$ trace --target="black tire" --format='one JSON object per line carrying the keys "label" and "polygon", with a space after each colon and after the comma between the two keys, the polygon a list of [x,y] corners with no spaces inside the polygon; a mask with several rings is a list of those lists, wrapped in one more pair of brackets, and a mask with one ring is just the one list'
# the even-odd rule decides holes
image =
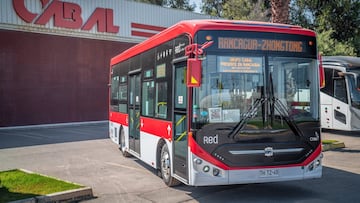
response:
{"label": "black tire", "polygon": [[125,150],[125,136],[123,128],[121,127],[119,134],[119,148],[121,152],[124,157],[128,157],[132,156]]}
{"label": "black tire", "polygon": [[161,151],[160,160],[160,168],[161,176],[166,185],[170,187],[175,186],[180,184],[181,182],[171,176],[171,159],[170,154],[168,148],[166,144],[165,143],[162,147]]}

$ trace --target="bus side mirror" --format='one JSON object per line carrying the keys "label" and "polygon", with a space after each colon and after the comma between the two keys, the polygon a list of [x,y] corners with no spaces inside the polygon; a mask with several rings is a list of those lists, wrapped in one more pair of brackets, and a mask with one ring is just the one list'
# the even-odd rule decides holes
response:
{"label": "bus side mirror", "polygon": [[202,69],[202,61],[196,58],[189,58],[187,61],[187,78],[186,76],[187,86],[190,87],[200,87],[201,83]]}

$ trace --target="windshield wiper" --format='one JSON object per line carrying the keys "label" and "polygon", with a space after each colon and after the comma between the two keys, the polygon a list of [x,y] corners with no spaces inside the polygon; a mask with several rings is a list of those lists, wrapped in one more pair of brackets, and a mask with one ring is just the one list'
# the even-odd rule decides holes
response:
{"label": "windshield wiper", "polygon": [[289,115],[286,106],[277,98],[273,97],[273,103],[274,107],[279,113],[281,118],[283,118],[292,131],[298,136],[302,136],[302,134],[300,130],[296,124],[293,120]]}
{"label": "windshield wiper", "polygon": [[270,92],[269,90],[271,100],[270,104],[271,112],[271,123],[272,125],[274,114],[275,116],[275,111],[276,109],[279,113],[281,118],[284,119],[287,124],[293,132],[294,134],[298,136],[302,136],[302,134],[298,127],[289,115],[287,107],[277,98],[274,95],[274,91],[272,74],[270,71],[269,78]]}
{"label": "windshield wiper", "polygon": [[252,118],[256,115],[258,107],[264,104],[268,99],[262,96],[262,97],[255,100],[255,102],[244,115],[244,118],[241,119],[237,125],[236,125],[231,133],[229,133],[229,137],[232,138],[234,138],[241,130],[246,123],[248,119]]}

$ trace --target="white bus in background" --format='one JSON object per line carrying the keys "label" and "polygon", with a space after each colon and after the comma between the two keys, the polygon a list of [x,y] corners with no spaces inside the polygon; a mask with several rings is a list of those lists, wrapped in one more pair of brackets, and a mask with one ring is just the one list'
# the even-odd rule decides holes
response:
{"label": "white bus in background", "polygon": [[325,75],[325,87],[321,89],[321,124],[322,128],[339,130],[354,131],[360,131],[360,57],[338,56],[329,56],[327,57],[323,57],[323,64]]}

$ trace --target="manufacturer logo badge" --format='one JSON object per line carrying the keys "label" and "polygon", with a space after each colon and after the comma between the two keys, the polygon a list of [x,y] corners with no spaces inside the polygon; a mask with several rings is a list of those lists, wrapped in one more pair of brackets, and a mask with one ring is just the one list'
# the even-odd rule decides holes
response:
{"label": "manufacturer logo badge", "polygon": [[266,147],[264,150],[264,155],[267,157],[272,157],[273,155],[273,151],[274,151],[272,147]]}

